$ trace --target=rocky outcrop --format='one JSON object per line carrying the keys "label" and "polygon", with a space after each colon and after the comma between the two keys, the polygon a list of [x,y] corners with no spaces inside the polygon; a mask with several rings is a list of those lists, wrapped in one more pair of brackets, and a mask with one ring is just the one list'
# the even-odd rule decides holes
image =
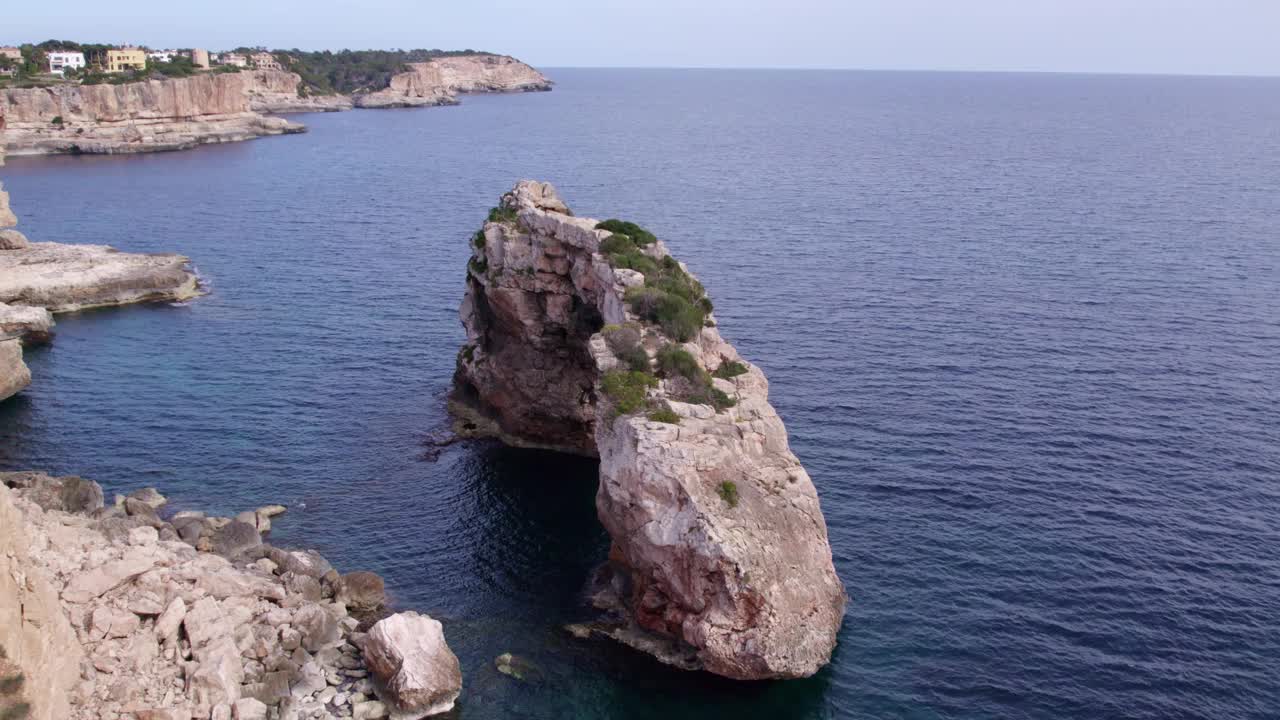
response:
{"label": "rocky outcrop", "polygon": [[237,141],[265,136],[304,131],[303,126],[278,118],[266,117],[252,110],[251,91],[255,86],[254,73],[210,73],[185,78],[156,80],[116,85],[85,85],[63,84],[40,88],[0,90],[0,104],[6,117],[5,143],[10,154],[86,153],[107,154],[179,150],[203,144]]}
{"label": "rocky outcrop", "polygon": [[609,566],[602,570],[597,602],[619,613],[614,620],[586,629],[619,639],[677,665],[741,679],[788,678],[812,675],[830,659],[847,600],[832,563],[826,528],[813,482],[789,449],[785,426],[769,403],[767,378],[719,335],[703,288],[654,236],[635,225],[573,217],[550,185],[525,181],[506,195],[474,239],[461,315],[468,339],[459,355],[454,404],[462,431],[497,435],[510,441],[599,454],[601,470],[596,509],[613,542]]}
{"label": "rocky outcrop", "polygon": [[250,107],[253,111],[261,113],[291,113],[343,111],[352,109],[354,103],[350,97],[342,95],[315,95],[305,94],[301,81],[301,77],[295,73],[278,70],[254,70],[249,74],[252,81],[249,90]]}
{"label": "rocky outcrop", "polygon": [[363,108],[413,107],[457,104],[456,94],[462,93],[545,91],[551,89],[552,83],[537,70],[509,56],[478,54],[437,58],[421,63],[410,63],[407,71],[392,76],[389,87],[379,91],[354,95],[355,106]]}
{"label": "rocky outcrop", "polygon": [[[152,489],[136,492],[104,508],[102,491],[94,482],[75,477],[54,478],[39,472],[0,473],[0,675],[13,663],[23,675],[21,690],[35,717],[62,720],[145,718],[277,718],[287,720],[322,717],[384,718],[401,697],[389,694],[380,701],[369,663],[357,646],[365,640],[358,623],[336,596],[341,581],[332,567],[313,551],[287,551],[258,542],[246,549],[219,555],[216,540],[223,531],[244,523],[186,510],[162,521],[157,513],[166,500]],[[436,653],[449,653],[441,637],[428,633]],[[269,506],[251,513],[273,515],[278,508]],[[410,646],[427,647],[415,638]]]}
{"label": "rocky outcrop", "polygon": [[184,300],[198,295],[197,277],[189,268],[189,258],[174,254],[140,254],[124,253],[106,245],[81,245],[40,242],[18,250],[0,251],[0,303],[40,306],[56,313],[87,308],[159,300]]}
{"label": "rocky outcrop", "polygon": [[[127,254],[107,246],[48,243],[30,243],[22,234],[10,228],[18,222],[9,207],[9,196],[0,187],[0,402],[29,385],[32,375],[23,360],[22,347],[51,340],[52,313],[154,300],[184,300],[198,295],[198,283],[186,257],[169,254]],[[8,118],[0,106],[0,130],[4,129]],[[0,143],[0,166],[4,161],[3,143]]]}

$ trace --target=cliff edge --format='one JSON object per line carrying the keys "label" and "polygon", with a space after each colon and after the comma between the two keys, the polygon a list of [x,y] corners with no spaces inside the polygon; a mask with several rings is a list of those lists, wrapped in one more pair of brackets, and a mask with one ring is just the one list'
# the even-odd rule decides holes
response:
{"label": "cliff edge", "polygon": [[115,154],[187,149],[202,144],[226,142],[304,131],[302,126],[280,118],[262,116],[253,110],[250,99],[256,85],[253,73],[212,73],[183,78],[146,81],[116,85],[82,85],[64,84],[40,88],[0,90],[0,110],[7,118],[5,141],[9,155],[64,153]]}
{"label": "cliff edge", "polygon": [[436,58],[424,63],[409,63],[407,71],[393,75],[388,88],[373,92],[354,95],[356,107],[367,108],[417,107],[458,104],[457,93],[549,91],[553,85],[544,75],[532,67],[509,56],[479,54]]}
{"label": "cliff edge", "polygon": [[835,571],[816,488],[788,445],[786,429],[768,400],[767,378],[719,335],[705,289],[653,234],[631,223],[574,217],[551,185],[524,180],[503,197],[473,241],[461,314],[468,340],[459,355],[452,406],[462,433],[497,436],[512,444],[555,448],[600,456],[597,514],[613,539],[609,565],[600,574],[596,605],[616,612],[613,621],[577,628],[579,634],[602,633],[679,666],[741,679],[790,678],[812,675],[830,660],[847,598]]}

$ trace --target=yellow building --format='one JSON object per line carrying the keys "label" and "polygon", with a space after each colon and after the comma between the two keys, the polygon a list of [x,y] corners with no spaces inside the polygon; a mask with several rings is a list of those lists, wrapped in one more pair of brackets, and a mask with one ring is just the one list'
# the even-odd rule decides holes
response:
{"label": "yellow building", "polygon": [[106,54],[107,64],[107,72],[116,73],[134,69],[140,70],[146,68],[147,56],[145,51],[137,48],[109,49]]}

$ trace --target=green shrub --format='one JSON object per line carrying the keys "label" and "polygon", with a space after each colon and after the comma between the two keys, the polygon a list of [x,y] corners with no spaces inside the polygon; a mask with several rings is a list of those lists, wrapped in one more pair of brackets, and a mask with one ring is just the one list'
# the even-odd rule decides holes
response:
{"label": "green shrub", "polygon": [[612,267],[636,270],[647,277],[658,271],[657,262],[650,257],[636,250],[623,253],[607,255],[606,258]]}
{"label": "green shrub", "polygon": [[51,122],[54,126],[61,127],[65,124],[62,116],[59,115],[52,118]]}
{"label": "green shrub", "polygon": [[701,330],[705,316],[701,310],[682,297],[665,292],[659,300],[654,319],[668,336],[680,342],[688,342],[694,339]]}
{"label": "green shrub", "polygon": [[516,222],[518,215],[516,209],[503,206],[498,206],[491,209],[487,218],[489,222],[504,223]]}
{"label": "green shrub", "polygon": [[470,268],[476,273],[482,275],[486,274],[488,270],[487,259],[483,257],[475,257],[473,256],[469,263]]}
{"label": "green shrub", "polygon": [[633,313],[647,321],[657,323],[670,338],[680,342],[687,342],[695,338],[703,325],[705,317],[701,309],[682,297],[653,287],[630,287],[624,297]]}
{"label": "green shrub", "polygon": [[712,374],[714,378],[729,379],[744,374],[748,372],[748,368],[745,364],[734,361],[724,361]]}
{"label": "green shrub", "polygon": [[669,343],[658,350],[657,355],[658,369],[668,377],[681,376],[697,382],[703,381],[704,373],[696,358],[690,353],[674,344]]}
{"label": "green shrub", "polygon": [[478,249],[483,249],[486,244],[486,237],[482,229],[476,232],[473,238],[473,246]]}
{"label": "green shrub", "polygon": [[637,248],[628,236],[619,234],[615,234],[610,236],[600,243],[599,250],[602,254],[608,255],[629,253]]}
{"label": "green shrub", "polygon": [[736,484],[731,481],[723,481],[717,487],[717,492],[723,501],[731,507],[736,507],[738,504],[738,490]]}
{"label": "green shrub", "polygon": [[612,233],[626,235],[637,246],[646,246],[654,243],[658,239],[654,235],[640,226],[633,223],[616,219],[609,219],[597,224],[595,229],[603,229]]}
{"label": "green shrub", "polygon": [[714,386],[706,385],[690,393],[684,397],[684,401],[691,404],[711,405],[718,413],[736,405],[736,400]]}
{"label": "green shrub", "polygon": [[0,695],[15,695],[22,689],[25,679],[24,674],[20,673],[0,678]]}
{"label": "green shrub", "polygon": [[20,702],[1,712],[0,713],[0,720],[24,720],[30,716],[31,706],[25,702]]}
{"label": "green shrub", "polygon": [[682,418],[668,406],[665,406],[652,410],[647,417],[650,421],[679,425]]}
{"label": "green shrub", "polygon": [[654,377],[646,373],[635,371],[612,370],[604,374],[601,384],[603,392],[614,403],[616,411],[620,414],[628,414],[636,412],[644,408],[646,404],[646,397],[648,389],[656,387],[657,381]]}

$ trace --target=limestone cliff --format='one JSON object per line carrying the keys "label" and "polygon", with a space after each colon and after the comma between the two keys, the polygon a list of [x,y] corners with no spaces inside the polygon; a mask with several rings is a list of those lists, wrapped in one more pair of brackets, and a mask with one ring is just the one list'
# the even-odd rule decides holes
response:
{"label": "limestone cliff", "polygon": [[[7,717],[28,717],[32,720],[62,720],[71,716],[69,699],[79,680],[82,651],[72,627],[62,610],[48,573],[32,559],[29,543],[32,533],[15,507],[9,489],[0,482],[0,683],[4,683],[4,690],[0,690],[0,715]],[[29,716],[13,709],[24,703],[30,707]]]}
{"label": "limestone cliff", "polygon": [[58,85],[42,88],[0,90],[0,104],[6,117],[5,143],[10,154],[83,153],[107,154],[186,149],[201,144],[227,142],[300,131],[303,127],[279,118],[266,117],[252,111],[251,91],[255,86],[254,73],[212,73],[177,79],[154,80],[116,85]]}
{"label": "limestone cliff", "polygon": [[789,448],[785,426],[769,403],[767,378],[719,335],[704,289],[652,234],[633,224],[573,217],[550,185],[524,181],[506,195],[474,239],[461,315],[468,339],[458,358],[454,406],[462,431],[496,435],[510,442],[599,454],[598,515],[614,541],[598,602],[621,611],[621,622],[595,629],[675,664],[741,679],[808,677],[830,660],[847,598],[834,569],[825,525],[814,484]]}
{"label": "limestone cliff", "polygon": [[249,73],[252,81],[248,89],[250,97],[250,107],[253,111],[263,113],[291,113],[343,111],[352,109],[353,103],[350,97],[342,95],[306,95],[301,90],[301,77],[296,73],[278,70],[256,70]]}
{"label": "limestone cliff", "polygon": [[411,63],[408,70],[392,77],[388,89],[354,96],[356,106],[364,108],[411,107],[457,104],[456,93],[544,91],[551,89],[551,82],[537,70],[509,56],[479,54],[438,58],[422,63]]}

